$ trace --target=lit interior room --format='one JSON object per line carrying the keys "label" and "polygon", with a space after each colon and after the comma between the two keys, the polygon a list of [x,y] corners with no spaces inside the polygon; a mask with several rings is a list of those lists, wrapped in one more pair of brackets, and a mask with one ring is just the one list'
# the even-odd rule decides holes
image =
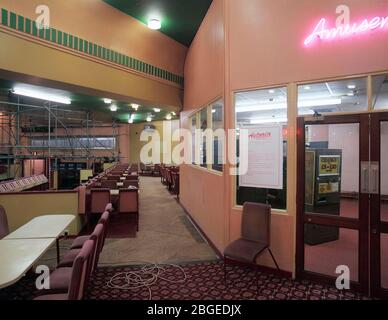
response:
{"label": "lit interior room", "polygon": [[326,0],[151,0],[147,1],[101,0],[17,0],[1,0],[0,11],[0,300],[172,300],[383,300],[388,298],[388,45],[388,1]]}

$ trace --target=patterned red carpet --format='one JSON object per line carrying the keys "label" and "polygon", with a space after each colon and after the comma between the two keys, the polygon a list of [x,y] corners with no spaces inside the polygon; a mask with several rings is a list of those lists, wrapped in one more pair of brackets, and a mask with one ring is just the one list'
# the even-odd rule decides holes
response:
{"label": "patterned red carpet", "polygon": [[[86,298],[100,300],[160,300],[249,300],[253,299],[262,300],[318,300],[322,299],[335,300],[358,300],[367,298],[353,292],[341,292],[335,288],[320,285],[304,281],[294,281],[264,273],[258,273],[257,287],[255,283],[256,273],[248,268],[242,268],[238,266],[228,266],[228,281],[226,286],[224,282],[223,264],[219,262],[207,262],[209,263],[190,264],[180,267],[168,266],[162,271],[152,270],[158,275],[154,284],[149,273],[143,273],[141,267],[109,268],[98,268],[92,279]],[[31,299],[35,296],[34,283],[34,274],[25,278],[16,285],[6,289],[0,290],[0,300],[12,300]],[[126,287],[124,275],[132,280],[131,288],[137,286],[139,288],[125,289],[119,289],[115,287]],[[149,286],[134,285],[139,278],[136,278],[139,273],[143,275],[142,282],[148,282]],[[111,281],[114,276],[118,277]]]}

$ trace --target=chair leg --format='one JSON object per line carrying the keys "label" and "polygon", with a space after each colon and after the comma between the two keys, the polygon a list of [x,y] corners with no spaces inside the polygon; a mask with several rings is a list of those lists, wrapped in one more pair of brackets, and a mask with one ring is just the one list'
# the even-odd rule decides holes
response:
{"label": "chair leg", "polygon": [[276,266],[279,271],[280,269],[276,260],[273,254],[272,253],[271,249],[269,247],[268,250]]}

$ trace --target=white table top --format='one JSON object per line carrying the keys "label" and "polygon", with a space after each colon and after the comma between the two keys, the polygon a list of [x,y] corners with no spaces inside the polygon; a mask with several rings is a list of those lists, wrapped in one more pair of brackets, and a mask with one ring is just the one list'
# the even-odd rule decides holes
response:
{"label": "white table top", "polygon": [[119,190],[117,189],[111,189],[110,192],[111,195],[119,195]]}
{"label": "white table top", "polygon": [[3,263],[0,263],[0,289],[12,285],[22,278],[25,274],[42,256],[55,242],[55,238],[50,238],[48,239],[27,239],[0,240],[0,259]]}
{"label": "white table top", "polygon": [[75,216],[71,215],[43,215],[45,216],[40,216],[33,219],[10,234],[4,238],[5,240],[14,239],[32,239],[53,238],[55,239],[60,236],[75,218]]}

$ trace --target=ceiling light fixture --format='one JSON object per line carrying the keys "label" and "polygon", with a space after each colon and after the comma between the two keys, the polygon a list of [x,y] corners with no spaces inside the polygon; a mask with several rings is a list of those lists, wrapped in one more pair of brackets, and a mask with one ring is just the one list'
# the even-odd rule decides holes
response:
{"label": "ceiling light fixture", "polygon": [[138,110],[140,106],[137,104],[131,104],[132,108],[137,111]]}
{"label": "ceiling light fixture", "polygon": [[270,94],[274,94],[275,92],[276,91],[272,89],[268,91]]}
{"label": "ceiling light fixture", "polygon": [[37,99],[54,102],[67,105],[71,104],[71,99],[61,96],[50,94],[45,93],[40,91],[34,90],[25,89],[17,87],[13,89],[13,93],[19,95]]}
{"label": "ceiling light fixture", "polygon": [[311,90],[311,87],[310,86],[306,86],[305,85],[304,90]]}
{"label": "ceiling light fixture", "polygon": [[112,112],[116,112],[118,109],[117,105],[113,104],[110,106],[110,109]]}
{"label": "ceiling light fixture", "polygon": [[154,108],[154,110],[157,114],[158,113],[162,110],[158,108]]}
{"label": "ceiling light fixture", "polygon": [[356,85],[353,85],[351,84],[346,87],[351,90],[352,90],[356,89]]}
{"label": "ceiling light fixture", "polygon": [[148,121],[146,122],[151,122],[152,120],[151,116],[148,116],[146,120]]}
{"label": "ceiling light fixture", "polygon": [[153,17],[148,20],[148,28],[152,29],[153,30],[157,30],[161,29],[161,20],[157,18]]}
{"label": "ceiling light fixture", "polygon": [[172,115],[171,114],[167,114],[166,119],[167,120],[171,120],[172,119]]}
{"label": "ceiling light fixture", "polygon": [[133,123],[133,119],[131,117],[128,121],[129,124],[132,124]]}
{"label": "ceiling light fixture", "polygon": [[351,97],[355,95],[354,92],[350,91],[352,92],[348,92],[347,95],[347,96]]}
{"label": "ceiling light fixture", "polygon": [[105,104],[111,104],[112,102],[112,100],[110,99],[104,98],[103,100]]}

